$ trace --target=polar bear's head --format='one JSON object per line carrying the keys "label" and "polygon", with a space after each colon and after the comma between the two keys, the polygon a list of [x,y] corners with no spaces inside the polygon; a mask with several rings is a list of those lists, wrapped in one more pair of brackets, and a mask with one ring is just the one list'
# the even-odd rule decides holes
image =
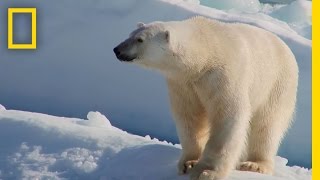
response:
{"label": "polar bear's head", "polygon": [[162,22],[153,22],[155,23],[148,24],[138,23],[137,28],[130,34],[129,38],[122,42],[116,47],[113,50],[115,54],[120,61],[130,62],[142,65],[146,67],[158,69],[162,69],[170,63],[170,61],[174,55],[172,48],[171,37],[171,33],[168,27]]}

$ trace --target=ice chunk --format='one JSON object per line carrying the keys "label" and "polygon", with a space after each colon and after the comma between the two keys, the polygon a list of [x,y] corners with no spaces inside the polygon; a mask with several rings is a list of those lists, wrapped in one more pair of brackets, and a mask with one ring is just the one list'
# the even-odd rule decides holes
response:
{"label": "ice chunk", "polygon": [[311,39],[311,25],[312,21],[311,16],[312,18],[312,11],[311,13],[312,8],[311,1],[303,0],[297,0],[288,5],[283,6],[280,8],[273,11],[273,12],[269,15],[275,18],[279,19],[288,23],[292,29],[293,29],[299,34],[309,39]]}
{"label": "ice chunk", "polygon": [[283,4],[287,4],[295,0],[260,0],[261,3],[269,3],[273,4],[276,3]]}
{"label": "ice chunk", "polygon": [[283,157],[276,156],[275,160],[279,166],[286,166],[288,162],[289,161],[285,158],[281,158]]}
{"label": "ice chunk", "polygon": [[297,0],[288,5],[282,7],[276,10],[270,14],[271,16],[289,23],[300,23],[298,24],[306,23],[311,24],[311,1],[303,0]]}
{"label": "ice chunk", "polygon": [[200,4],[200,0],[185,0],[183,1],[195,4]]}
{"label": "ice chunk", "polygon": [[89,126],[106,127],[112,127],[111,123],[110,122],[106,117],[106,116],[103,115],[99,112],[94,112],[92,111],[87,114],[88,121],[84,121],[83,125],[84,124]]}
{"label": "ice chunk", "polygon": [[0,104],[0,110],[6,110],[6,108]]}
{"label": "ice chunk", "polygon": [[260,2],[257,0],[222,0],[224,1],[218,0],[200,0],[201,4],[207,6],[223,10],[236,10],[253,13],[256,12],[258,12],[260,9]]}

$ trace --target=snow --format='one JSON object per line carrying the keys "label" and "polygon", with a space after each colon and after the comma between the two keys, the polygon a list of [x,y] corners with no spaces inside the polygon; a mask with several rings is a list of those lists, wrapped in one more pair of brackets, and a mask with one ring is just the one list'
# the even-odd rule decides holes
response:
{"label": "snow", "polygon": [[[298,100],[295,121],[279,150],[279,155],[289,159],[289,165],[296,165],[311,168],[311,41],[297,33],[288,23],[268,15],[290,4],[266,6],[261,5],[263,9],[256,13],[250,13],[235,9],[229,10],[219,10],[212,8],[198,5],[196,1],[192,3],[179,0],[123,0],[115,1],[99,0],[91,1],[81,0],[55,1],[16,0],[12,1],[0,1],[0,24],[6,24],[6,7],[33,6],[38,8],[38,49],[34,51],[18,51],[8,50],[6,43],[0,43],[0,103],[8,109],[14,109],[45,113],[53,115],[92,119],[97,122],[86,121],[76,122],[79,126],[99,129],[111,127],[104,116],[94,113],[87,117],[87,111],[98,111],[107,116],[111,124],[126,131],[143,136],[149,135],[158,139],[178,143],[177,137],[169,106],[166,84],[163,78],[158,74],[133,66],[121,63],[116,59],[112,50],[123,39],[136,27],[136,23],[141,21],[146,23],[158,20],[164,21],[185,19],[195,15],[200,15],[228,22],[239,22],[246,23],[266,29],[276,34],[285,41],[294,53],[298,61],[300,74],[299,81]],[[74,129],[68,130],[61,127],[66,132],[73,131],[81,139],[74,142],[66,136],[66,141],[73,143],[86,141],[90,142],[90,137],[86,135],[86,129],[81,133]],[[108,145],[113,142],[91,140],[96,142],[81,148],[89,149],[93,147]],[[41,141],[49,146],[60,146],[52,136],[49,140],[45,139]],[[6,37],[2,32],[6,32],[6,26],[0,26],[0,42],[7,42]],[[44,145],[28,144],[31,149],[35,146],[41,145],[43,155],[47,155]],[[30,142],[34,136],[45,135],[39,132],[29,136]],[[14,133],[9,131],[10,136],[17,136],[18,131]],[[49,128],[50,131],[61,131],[56,128]],[[7,140],[1,147],[9,145]],[[26,127],[20,125],[21,131]],[[65,124],[60,119],[61,125]],[[126,144],[119,140],[121,144]]]}
{"label": "snow", "polygon": [[[146,180],[153,179],[155,180],[166,179],[188,180],[188,176],[177,176],[176,166],[180,153],[180,146],[150,138],[150,136],[143,137],[130,134],[111,125],[109,120],[103,115],[98,112],[89,112],[87,120],[75,118],[71,118],[59,117],[36,113],[12,110],[2,110],[0,113],[0,179],[99,179],[103,180],[112,179],[137,179]],[[276,156],[276,160],[275,176],[270,176],[249,172],[233,171],[229,180],[248,180],[252,179],[271,180],[311,180],[311,170],[295,166],[293,167],[286,166],[288,160]]]}
{"label": "snow", "polygon": [[263,4],[256,0],[229,0],[219,1],[205,0],[201,0],[200,3],[206,6],[216,8],[222,10],[224,10],[229,13],[241,14],[246,13],[255,13],[254,16],[266,19],[268,19],[275,22],[279,20],[283,23],[285,23],[292,29],[304,37],[311,39],[311,1],[306,0],[286,1],[262,1],[268,4]]}

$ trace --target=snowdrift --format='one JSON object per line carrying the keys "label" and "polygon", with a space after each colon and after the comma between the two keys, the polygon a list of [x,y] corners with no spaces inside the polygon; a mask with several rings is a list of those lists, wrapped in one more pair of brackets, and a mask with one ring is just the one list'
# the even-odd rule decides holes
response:
{"label": "snowdrift", "polygon": [[[89,112],[86,119],[68,118],[52,116],[43,114],[11,110],[7,110],[0,108],[0,179],[97,179],[106,180],[115,179],[122,180],[127,179],[152,180],[187,180],[189,176],[177,176],[176,164],[180,153],[180,146],[150,138],[150,136],[143,137],[130,134],[111,125],[109,120],[103,115],[98,112]],[[250,172],[233,171],[230,180],[248,180],[252,179],[271,180],[311,180],[311,171],[304,168],[286,166],[287,160],[280,157],[276,157],[276,168],[274,177]]]}
{"label": "snowdrift", "polygon": [[[146,23],[157,20],[181,20],[196,15],[201,15],[227,22],[242,22],[264,28],[277,34],[290,46],[298,61],[300,73],[297,111],[295,121],[278,154],[291,160],[288,163],[311,168],[311,41],[299,35],[286,24],[267,15],[259,13],[229,13],[219,10],[177,0],[121,0],[117,1],[99,0],[90,1],[86,0],[61,0],[49,1],[27,0],[15,0],[13,1],[0,1],[0,24],[6,24],[6,7],[37,7],[38,19],[38,49],[34,51],[16,51],[8,50],[5,43],[0,43],[0,103],[9,109],[16,109],[62,116],[85,118],[87,112],[94,110],[109,116],[113,125],[132,133],[144,136],[148,134],[151,136],[177,143],[177,138],[169,107],[166,85],[163,78],[159,75],[140,68],[121,63],[114,56],[112,49],[136,27],[136,22],[142,21]],[[6,42],[6,36],[1,33],[0,42]],[[0,32],[6,32],[6,26],[0,26]]]}

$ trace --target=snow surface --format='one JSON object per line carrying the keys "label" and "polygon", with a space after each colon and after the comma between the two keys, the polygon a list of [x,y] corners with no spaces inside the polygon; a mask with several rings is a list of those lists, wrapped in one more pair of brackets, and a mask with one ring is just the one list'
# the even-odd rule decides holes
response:
{"label": "snow surface", "polygon": [[[271,1],[266,4],[259,3],[259,0],[225,0],[221,1],[211,0],[201,0],[199,3],[206,6],[224,10],[229,13],[236,13],[234,14],[243,13],[255,13],[254,17],[255,16],[259,16],[265,18],[271,18],[269,17],[276,18],[271,21],[275,21],[277,19],[285,23],[291,28],[299,34],[311,40],[311,1],[307,0],[286,1],[280,1],[276,3],[274,0],[273,4],[268,4],[273,1]],[[198,0],[194,0],[193,3],[198,3]],[[282,4],[286,2],[288,4]]]}
{"label": "snow surface", "polygon": [[[107,115],[111,120],[112,124],[131,133],[138,134],[144,136],[148,134],[152,137],[177,143],[178,140],[170,111],[165,80],[159,75],[140,68],[121,63],[114,56],[112,49],[130,33],[136,26],[136,22],[142,21],[146,23],[157,20],[167,21],[185,19],[195,15],[201,15],[227,22],[239,22],[251,24],[268,30],[280,36],[289,46],[297,58],[300,73],[297,110],[295,122],[285,139],[279,151],[279,155],[290,159],[289,164],[311,167],[311,41],[301,36],[285,22],[274,18],[265,13],[249,13],[235,10],[223,11],[180,0],[121,0],[117,1],[99,0],[90,1],[86,0],[61,0],[49,1],[27,0],[13,0],[9,1],[0,1],[0,24],[7,24],[7,7],[37,7],[38,19],[38,49],[34,51],[15,51],[7,49],[6,43],[0,43],[0,103],[5,105],[7,109],[15,109],[71,117],[85,118],[88,112],[94,110]],[[0,26],[0,42],[6,42],[6,30],[7,26]],[[268,12],[274,12],[276,6],[270,6]]]}
{"label": "snow surface", "polygon": [[[143,137],[130,134],[120,129],[113,127],[108,119],[103,115],[98,112],[88,112],[88,120],[73,118],[69,118],[59,117],[36,113],[12,110],[0,110],[0,179],[79,179],[122,180],[126,179],[137,180],[164,180],[187,180],[189,176],[178,176],[176,166],[180,152],[180,146],[150,138],[150,136]],[[252,179],[271,180],[311,180],[311,170],[295,166],[293,167],[286,166],[287,160],[280,157],[276,157],[275,176],[270,176],[249,172],[234,171],[229,179],[232,180],[248,180]]]}

